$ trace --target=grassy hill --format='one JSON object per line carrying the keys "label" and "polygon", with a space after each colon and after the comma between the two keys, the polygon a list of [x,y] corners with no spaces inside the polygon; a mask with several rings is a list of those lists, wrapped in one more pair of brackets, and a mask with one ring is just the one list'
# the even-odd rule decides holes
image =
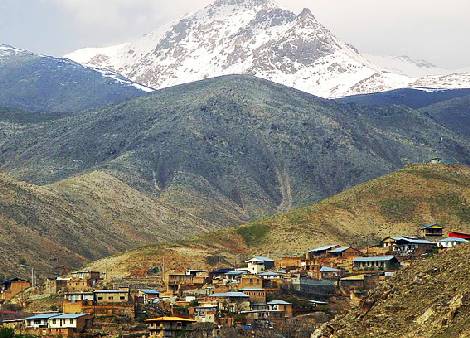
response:
{"label": "grassy hill", "polygon": [[386,284],[382,286],[366,299],[367,306],[362,309],[354,309],[349,313],[333,320],[316,332],[315,338],[330,337],[344,338],[349,337],[420,337],[424,338],[437,337],[467,337],[470,330],[469,284],[468,279],[470,272],[468,261],[470,257],[470,246],[466,246],[450,250],[417,263],[399,272],[396,277]]}
{"label": "grassy hill", "polygon": [[27,268],[19,268],[20,264],[34,266],[43,277],[55,271],[60,271],[60,267],[79,267],[87,261],[104,257],[148,244],[190,236],[219,228],[218,224],[210,224],[201,219],[136,190],[105,172],[91,172],[86,175],[75,177],[46,186],[37,186],[17,181],[6,175],[0,174],[0,253],[3,258],[0,262],[0,270],[3,275],[18,273],[24,275],[28,273]]}
{"label": "grassy hill", "polygon": [[134,270],[145,270],[165,263],[167,269],[202,268],[238,263],[251,254],[260,254],[278,257],[283,255],[300,254],[315,246],[330,244],[351,244],[362,245],[374,243],[389,235],[416,235],[419,224],[426,222],[440,222],[446,225],[446,231],[456,230],[470,231],[470,168],[466,166],[424,165],[413,165],[391,174],[359,185],[318,203],[266,218],[232,229],[217,231],[196,238],[192,240],[169,244],[164,244],[154,247],[150,246],[95,262],[91,266],[98,269],[107,270],[110,275],[119,276],[127,275]]}

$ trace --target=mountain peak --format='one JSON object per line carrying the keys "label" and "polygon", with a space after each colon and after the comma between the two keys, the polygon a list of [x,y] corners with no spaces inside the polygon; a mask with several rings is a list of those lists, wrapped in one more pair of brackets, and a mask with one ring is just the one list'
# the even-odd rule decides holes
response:
{"label": "mountain peak", "polygon": [[220,6],[218,7],[227,6],[243,6],[247,8],[268,7],[277,7],[277,4],[272,0],[216,0],[213,2],[213,6]]}

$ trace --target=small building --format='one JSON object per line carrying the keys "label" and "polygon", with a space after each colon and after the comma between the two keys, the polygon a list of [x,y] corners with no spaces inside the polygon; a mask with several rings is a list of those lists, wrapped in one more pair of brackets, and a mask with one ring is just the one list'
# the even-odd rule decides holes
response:
{"label": "small building", "polygon": [[189,309],[189,314],[194,317],[195,320],[199,323],[215,323],[218,311],[218,306],[216,305],[210,304],[206,304],[204,305],[196,306]]}
{"label": "small building", "polygon": [[60,314],[52,317],[48,319],[48,329],[64,329],[71,330],[75,333],[81,333],[92,326],[92,316],[88,314],[82,313],[78,314]]}
{"label": "small building", "polygon": [[443,231],[444,227],[442,225],[435,223],[431,224],[425,224],[420,227],[420,231],[422,236],[425,237],[442,237],[443,235]]}
{"label": "small building", "polygon": [[143,298],[142,299],[144,304],[148,304],[153,302],[157,299],[159,299],[160,293],[158,290],[150,289],[142,289],[144,290],[139,290],[138,295]]}
{"label": "small building", "polygon": [[328,252],[340,246],[338,245],[328,245],[326,246],[318,247],[310,250],[308,251],[307,256],[306,258],[311,260],[315,258],[324,257],[328,256]]}
{"label": "small building", "polygon": [[344,271],[341,270],[336,268],[324,266],[322,266],[319,271],[320,273],[319,279],[326,279],[335,280],[343,276],[344,275]]}
{"label": "small building", "polygon": [[29,329],[48,328],[48,320],[53,317],[54,317],[60,314],[56,312],[52,312],[54,313],[41,313],[25,318],[25,326],[28,330]]}
{"label": "small building", "polygon": [[452,237],[448,237],[448,238],[443,239],[436,243],[439,248],[451,248],[460,245],[469,243],[469,241],[465,239],[461,238]]}
{"label": "small building", "polygon": [[150,319],[146,320],[150,337],[160,338],[173,337],[183,337],[190,333],[193,330],[192,326],[196,321],[191,319],[178,317],[159,317],[161,318]]}
{"label": "small building", "polygon": [[362,257],[357,257],[353,259],[353,269],[357,271],[386,271],[395,270],[400,267],[400,263],[395,256],[390,255],[388,256]]}
{"label": "small building", "polygon": [[92,293],[94,293],[95,301],[97,305],[103,304],[120,303],[129,303],[131,299],[130,298],[130,293],[129,289],[124,289],[122,290],[96,290]]}
{"label": "small building", "polygon": [[362,254],[360,250],[347,246],[340,246],[342,247],[337,247],[332,249],[328,251],[329,256],[336,257],[346,258],[349,257],[354,257]]}
{"label": "small building", "polygon": [[427,240],[414,237],[400,236],[402,237],[389,237],[385,238],[382,242],[385,248],[390,248],[390,252],[396,255],[404,257],[416,256],[421,255],[432,252],[436,247],[436,243]]}
{"label": "small building", "polygon": [[263,288],[242,288],[238,290],[249,296],[249,298],[250,302],[257,303],[266,303],[266,299],[267,293]]}
{"label": "small building", "polygon": [[263,279],[258,275],[246,274],[248,275],[243,275],[240,280],[239,287],[240,288],[262,288],[263,286]]}
{"label": "small building", "polygon": [[286,257],[282,257],[281,259],[277,260],[276,261],[276,268],[281,269],[291,270],[295,270],[301,268],[302,261],[302,257],[292,256],[288,256]]}
{"label": "small building", "polygon": [[268,310],[282,313],[280,317],[283,318],[292,318],[293,316],[293,307],[292,303],[287,302],[283,300],[273,300],[267,303],[268,309]]}
{"label": "small building", "polygon": [[275,265],[275,261],[267,257],[261,256],[256,256],[245,262],[248,264],[248,271],[253,274],[257,274],[267,270],[273,269]]}
{"label": "small building", "polygon": [[439,157],[434,157],[436,158],[432,158],[429,162],[431,164],[442,164],[443,162],[443,160]]}
{"label": "small building", "polygon": [[216,300],[218,305],[219,310],[228,312],[232,313],[236,313],[242,310],[246,310],[250,309],[250,296],[242,292],[235,292],[231,291],[229,292],[219,293],[215,293],[209,296]]}

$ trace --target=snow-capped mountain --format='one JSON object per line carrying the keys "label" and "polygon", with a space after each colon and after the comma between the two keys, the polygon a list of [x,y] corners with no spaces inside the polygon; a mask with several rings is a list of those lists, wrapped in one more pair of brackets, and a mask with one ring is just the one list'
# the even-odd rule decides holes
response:
{"label": "snow-capped mountain", "polygon": [[407,76],[412,77],[419,77],[431,75],[437,75],[448,74],[451,70],[439,67],[426,60],[420,59],[414,59],[408,56],[383,56],[368,54],[363,54],[368,60],[377,65],[390,72],[396,73]]}
{"label": "snow-capped mountain", "polygon": [[161,88],[227,74],[250,74],[302,90],[322,97],[339,97],[349,95],[382,91],[412,86],[418,79],[413,76],[378,65],[368,58],[360,54],[354,47],[341,41],[325,27],[318,22],[310,10],[305,9],[299,14],[280,8],[271,0],[217,0],[211,5],[172,24],[147,35],[136,41],[106,48],[83,49],[70,53],[67,57],[83,64],[95,67],[104,68],[120,73],[135,81],[154,88]]}
{"label": "snow-capped mountain", "polygon": [[85,66],[69,59],[40,55],[5,44],[0,44],[0,107],[6,107],[37,111],[76,111],[98,107],[112,103],[117,103],[125,100],[143,95],[154,90],[138,84],[112,71],[97,69]]}

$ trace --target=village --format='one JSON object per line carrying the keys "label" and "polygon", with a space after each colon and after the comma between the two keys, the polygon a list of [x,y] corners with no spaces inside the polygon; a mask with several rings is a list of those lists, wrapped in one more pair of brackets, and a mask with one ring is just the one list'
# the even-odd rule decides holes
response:
{"label": "village", "polygon": [[[330,244],[311,249],[303,255],[273,259],[263,256],[255,256],[247,259],[242,266],[219,268],[211,271],[188,268],[184,271],[163,271],[158,268],[145,278],[131,281],[109,281],[102,271],[76,271],[63,276],[48,279],[40,284],[35,281],[16,278],[3,281],[0,297],[0,331],[40,337],[179,337],[183,336],[220,337],[227,336],[226,332],[243,336],[253,336],[256,331],[270,332],[284,329],[290,325],[300,325],[295,320],[301,318],[308,323],[317,323],[326,321],[336,314],[353,305],[359,305],[370,290],[395,275],[396,271],[411,264],[416,260],[431,257],[438,252],[468,243],[470,235],[457,232],[449,232],[445,236],[445,227],[439,224],[419,225],[419,236],[388,236],[375,246],[359,248]],[[61,299],[61,305],[54,309],[48,308],[29,313],[22,308],[26,298],[36,294],[49,295]]]}

